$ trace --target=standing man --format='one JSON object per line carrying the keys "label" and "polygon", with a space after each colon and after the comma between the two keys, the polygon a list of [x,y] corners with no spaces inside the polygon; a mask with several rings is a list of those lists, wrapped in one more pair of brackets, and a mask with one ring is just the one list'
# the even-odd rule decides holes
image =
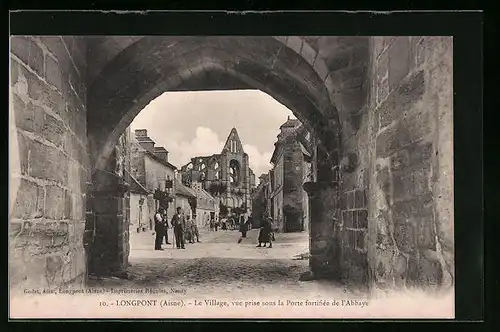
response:
{"label": "standing man", "polygon": [[185,225],[185,219],[183,215],[181,213],[181,207],[177,207],[177,211],[175,215],[173,217],[171,222],[173,229],[174,227],[174,232],[176,241],[177,249],[185,249],[184,237]]}
{"label": "standing man", "polygon": [[155,231],[156,235],[155,240],[155,250],[163,250],[161,247],[163,238],[165,234],[165,227],[162,214],[160,208],[156,213],[154,218],[155,220]]}
{"label": "standing man", "polygon": [[163,212],[164,228],[164,232],[165,244],[170,245],[168,244],[172,244],[168,241],[168,228],[169,230],[168,219],[167,212],[164,208]]}
{"label": "standing man", "polygon": [[197,224],[194,220],[192,228],[192,231],[193,241],[195,236],[196,238],[196,242],[200,243],[201,241],[199,239],[199,231],[197,225]]}
{"label": "standing man", "polygon": [[189,215],[187,215],[186,218],[186,222],[185,237],[185,241],[187,241],[190,243],[194,243],[193,232],[193,219],[192,221]]}

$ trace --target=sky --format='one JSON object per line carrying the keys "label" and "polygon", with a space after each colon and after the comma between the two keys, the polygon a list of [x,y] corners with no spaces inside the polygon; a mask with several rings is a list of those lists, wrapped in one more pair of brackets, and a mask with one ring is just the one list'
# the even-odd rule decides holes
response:
{"label": "sky", "polygon": [[132,131],[139,129],[147,129],[149,137],[156,142],[155,146],[162,146],[169,151],[169,162],[178,167],[185,165],[193,157],[220,153],[233,126],[237,129],[244,150],[249,156],[250,166],[256,175],[256,179],[263,173],[267,173],[272,166],[270,162],[280,125],[284,123],[288,117],[295,118],[292,112],[286,107],[265,93],[258,90],[234,90],[226,91],[167,92],[156,98],[141,111],[131,124]]}

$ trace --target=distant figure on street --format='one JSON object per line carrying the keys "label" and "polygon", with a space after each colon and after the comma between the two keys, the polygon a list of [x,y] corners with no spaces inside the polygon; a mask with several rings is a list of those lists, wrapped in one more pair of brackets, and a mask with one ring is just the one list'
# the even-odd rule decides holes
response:
{"label": "distant figure on street", "polygon": [[252,230],[253,219],[252,215],[249,215],[247,218],[246,222],[247,226],[247,230],[250,231]]}
{"label": "distant figure on street", "polygon": [[228,223],[230,226],[231,230],[235,230],[236,228],[234,218],[232,218],[232,217],[228,219]]}
{"label": "distant figure on street", "polygon": [[185,241],[187,241],[190,243],[194,243],[193,234],[193,219],[192,221],[189,215],[187,215],[186,218],[186,226],[185,237]]}
{"label": "distant figure on street", "polygon": [[160,210],[158,210],[155,215],[154,217],[155,221],[155,245],[154,249],[157,250],[163,250],[161,246],[165,232],[165,227],[163,218],[162,214]]}
{"label": "distant figure on street", "polygon": [[241,236],[238,241],[238,243],[241,243],[243,238],[246,238],[247,236],[248,226],[247,222],[249,221],[247,219],[246,221],[246,216],[245,214],[241,214],[239,218],[239,232],[241,232]]}
{"label": "distant figure on street", "polygon": [[259,244],[258,243],[257,247],[262,247],[262,243],[264,243],[264,247],[266,247],[266,244],[269,243],[269,248],[272,248],[272,240],[273,236],[272,229],[272,218],[268,217],[268,218],[263,220],[261,223],[261,228],[259,234],[258,240]]}
{"label": "distant figure on street", "polygon": [[175,236],[177,249],[185,249],[184,234],[186,227],[186,222],[184,217],[185,216],[181,214],[181,207],[177,207],[177,211],[175,215],[173,217],[171,222],[173,229],[174,227],[174,232]]}
{"label": "distant figure on street", "polygon": [[242,214],[239,219],[240,219],[239,226],[239,230],[242,234],[242,238],[246,238],[247,233],[248,229],[247,219],[245,214]]}
{"label": "distant figure on street", "polygon": [[172,244],[168,241],[168,231],[169,227],[167,213],[165,209],[163,209],[163,214],[162,212],[164,223],[164,232],[165,244],[170,245],[168,244]]}
{"label": "distant figure on street", "polygon": [[196,238],[196,242],[200,243],[201,241],[199,239],[199,233],[198,228],[196,222],[193,222],[192,226],[192,230],[193,242],[195,237]]}

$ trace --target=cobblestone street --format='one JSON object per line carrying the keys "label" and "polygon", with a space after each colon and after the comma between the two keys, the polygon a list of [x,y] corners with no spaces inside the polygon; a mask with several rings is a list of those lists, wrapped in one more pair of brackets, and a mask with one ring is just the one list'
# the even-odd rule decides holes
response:
{"label": "cobblestone street", "polygon": [[[187,244],[185,250],[174,249],[172,245],[163,245],[164,251],[153,251],[154,236],[152,231],[131,234],[130,244],[131,248],[127,278],[106,278],[90,280],[90,286],[99,287],[115,287],[140,288],[149,287],[187,289],[187,292],[198,295],[239,296],[255,293],[263,296],[289,293],[291,297],[301,294],[308,298],[328,294],[341,293],[345,290],[333,286],[330,282],[309,281],[305,282],[298,281],[300,274],[307,271],[309,262],[307,258],[308,246],[308,234],[304,232],[300,233],[276,234],[276,241],[271,248],[256,248],[258,230],[251,230],[239,245],[237,242],[241,233],[234,231],[225,231],[209,232],[201,229],[201,243]],[[171,239],[171,230],[169,230],[169,239]]]}

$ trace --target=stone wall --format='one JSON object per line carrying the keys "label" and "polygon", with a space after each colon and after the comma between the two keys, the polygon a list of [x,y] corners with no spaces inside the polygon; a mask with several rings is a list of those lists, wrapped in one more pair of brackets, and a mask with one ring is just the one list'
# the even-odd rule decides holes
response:
{"label": "stone wall", "polygon": [[10,66],[11,83],[10,96],[10,188],[9,239],[9,271],[11,287],[49,287],[67,284],[83,285],[86,277],[86,262],[84,245],[86,185],[90,175],[86,133],[85,42],[76,37],[17,37],[11,37]]}
{"label": "stone wall", "polygon": [[304,163],[302,151],[300,147],[300,144],[293,139],[285,143],[283,147],[283,212],[285,220],[284,231],[287,232],[296,232],[301,231],[302,226],[303,208],[303,173]]}
{"label": "stone wall", "polygon": [[[311,253],[314,257],[310,267],[317,273],[336,277],[335,268],[338,263],[339,278],[346,282],[379,288],[419,286],[429,287],[451,285],[453,278],[453,209],[452,82],[452,39],[447,37],[370,37],[366,79],[341,85],[335,99],[341,109],[340,116],[342,127],[338,190],[315,192],[315,185],[310,185],[312,204],[319,200],[340,201],[329,208],[333,211],[320,213],[311,209],[312,218],[321,223],[311,227]],[[356,102],[345,104],[342,97],[344,89],[359,91]],[[340,71],[349,72],[352,63],[345,61]],[[340,221],[337,233],[335,211],[339,211]],[[324,238],[330,242],[325,248]],[[322,203],[322,209],[327,208],[328,204]]]}
{"label": "stone wall", "polygon": [[381,37],[372,39],[371,82],[369,128],[370,165],[369,194],[369,249],[368,257],[371,279],[375,286],[380,288],[417,285],[434,286],[446,286],[452,283],[454,267],[453,258],[453,215],[452,176],[453,172],[452,123],[452,37]]}

